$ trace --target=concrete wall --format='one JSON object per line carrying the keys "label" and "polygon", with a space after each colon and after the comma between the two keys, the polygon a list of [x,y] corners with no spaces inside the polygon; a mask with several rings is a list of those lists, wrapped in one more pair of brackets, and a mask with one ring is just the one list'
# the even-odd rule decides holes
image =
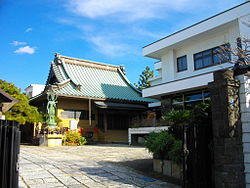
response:
{"label": "concrete wall", "polygon": [[240,88],[239,92],[240,98],[240,105],[241,113],[242,129],[243,134],[242,138],[243,144],[244,162],[245,170],[245,175],[246,187],[249,188],[250,188],[250,75],[244,74],[246,75],[241,75],[237,76],[237,78],[240,82]]}

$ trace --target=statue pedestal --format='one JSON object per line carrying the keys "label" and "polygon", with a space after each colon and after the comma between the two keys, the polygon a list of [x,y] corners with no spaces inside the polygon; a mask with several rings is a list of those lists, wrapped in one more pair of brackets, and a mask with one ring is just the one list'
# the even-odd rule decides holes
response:
{"label": "statue pedestal", "polygon": [[62,146],[62,134],[49,134],[47,135],[48,141],[48,145],[49,147],[54,146]]}
{"label": "statue pedestal", "polygon": [[45,134],[43,135],[38,135],[39,141],[39,146],[46,146],[50,147],[55,146],[62,146],[62,134]]}

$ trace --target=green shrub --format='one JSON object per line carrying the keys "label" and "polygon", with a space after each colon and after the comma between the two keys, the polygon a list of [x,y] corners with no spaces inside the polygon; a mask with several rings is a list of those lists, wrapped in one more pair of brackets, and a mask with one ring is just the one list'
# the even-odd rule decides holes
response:
{"label": "green shrub", "polygon": [[66,144],[68,143],[72,144],[83,145],[87,143],[86,139],[84,138],[86,137],[82,137],[80,133],[73,131],[68,131],[65,135],[65,140]]}
{"label": "green shrub", "polygon": [[169,152],[169,159],[174,162],[178,164],[181,164],[182,163],[183,155],[183,150],[182,141],[180,140],[175,140],[175,141],[170,151]]}
{"label": "green shrub", "polygon": [[174,135],[173,135],[166,131],[162,131],[158,133],[155,132],[149,133],[149,135],[145,137],[145,141],[144,143],[145,147],[149,150],[149,152],[153,153],[154,157],[162,160],[166,159],[180,164],[182,161],[183,152],[182,149],[182,141],[175,138]]}
{"label": "green shrub", "polygon": [[174,144],[175,139],[173,135],[170,134],[166,131],[162,131],[158,133],[154,132],[150,133],[147,137],[146,135],[144,146],[145,145],[146,148],[155,155],[159,156],[160,159],[169,158],[169,156],[168,154],[171,149],[173,144]]}
{"label": "green shrub", "polygon": [[167,115],[162,117],[163,120],[167,121],[171,124],[173,125],[180,126],[184,124],[187,124],[189,122],[191,115],[191,111],[189,110],[175,110],[177,111],[172,111],[167,114]]}
{"label": "green shrub", "polygon": [[82,136],[80,136],[79,144],[81,145],[81,146],[86,144],[87,142],[86,138]]}

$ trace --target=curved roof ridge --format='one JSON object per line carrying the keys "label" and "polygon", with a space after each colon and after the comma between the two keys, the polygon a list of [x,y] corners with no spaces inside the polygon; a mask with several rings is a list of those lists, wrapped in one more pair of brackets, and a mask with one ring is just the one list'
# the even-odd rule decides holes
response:
{"label": "curved roof ridge", "polygon": [[89,60],[75,58],[61,55],[56,53],[55,56],[56,59],[61,59],[62,61],[63,62],[71,64],[77,64],[79,65],[92,67],[108,70],[113,71],[117,71],[117,70],[120,66],[97,62]]}
{"label": "curved roof ridge", "polygon": [[119,67],[118,71],[121,75],[122,77],[129,86],[133,89],[140,94],[142,94],[142,92],[137,89],[129,80],[121,69]]}
{"label": "curved roof ridge", "polygon": [[66,69],[68,68],[65,66],[65,62],[63,60],[62,65],[62,69],[63,67],[64,71],[67,75],[69,79],[75,86],[79,85],[79,83],[73,78],[72,78],[68,72],[70,71]]}

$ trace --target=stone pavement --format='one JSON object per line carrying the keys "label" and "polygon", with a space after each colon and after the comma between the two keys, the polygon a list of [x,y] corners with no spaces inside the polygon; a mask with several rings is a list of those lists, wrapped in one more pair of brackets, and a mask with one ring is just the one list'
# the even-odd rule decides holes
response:
{"label": "stone pavement", "polygon": [[136,187],[155,188],[159,187],[170,188],[179,188],[179,186],[146,177],[127,167],[121,166],[115,163],[125,161],[139,159],[143,159],[153,157],[143,148],[118,145],[97,145],[93,146],[88,145],[84,146],[79,146],[72,147],[67,146],[57,147],[21,146],[20,159],[20,167],[19,188],[49,188],[53,187],[86,188],[86,187],[93,188],[123,188]]}

